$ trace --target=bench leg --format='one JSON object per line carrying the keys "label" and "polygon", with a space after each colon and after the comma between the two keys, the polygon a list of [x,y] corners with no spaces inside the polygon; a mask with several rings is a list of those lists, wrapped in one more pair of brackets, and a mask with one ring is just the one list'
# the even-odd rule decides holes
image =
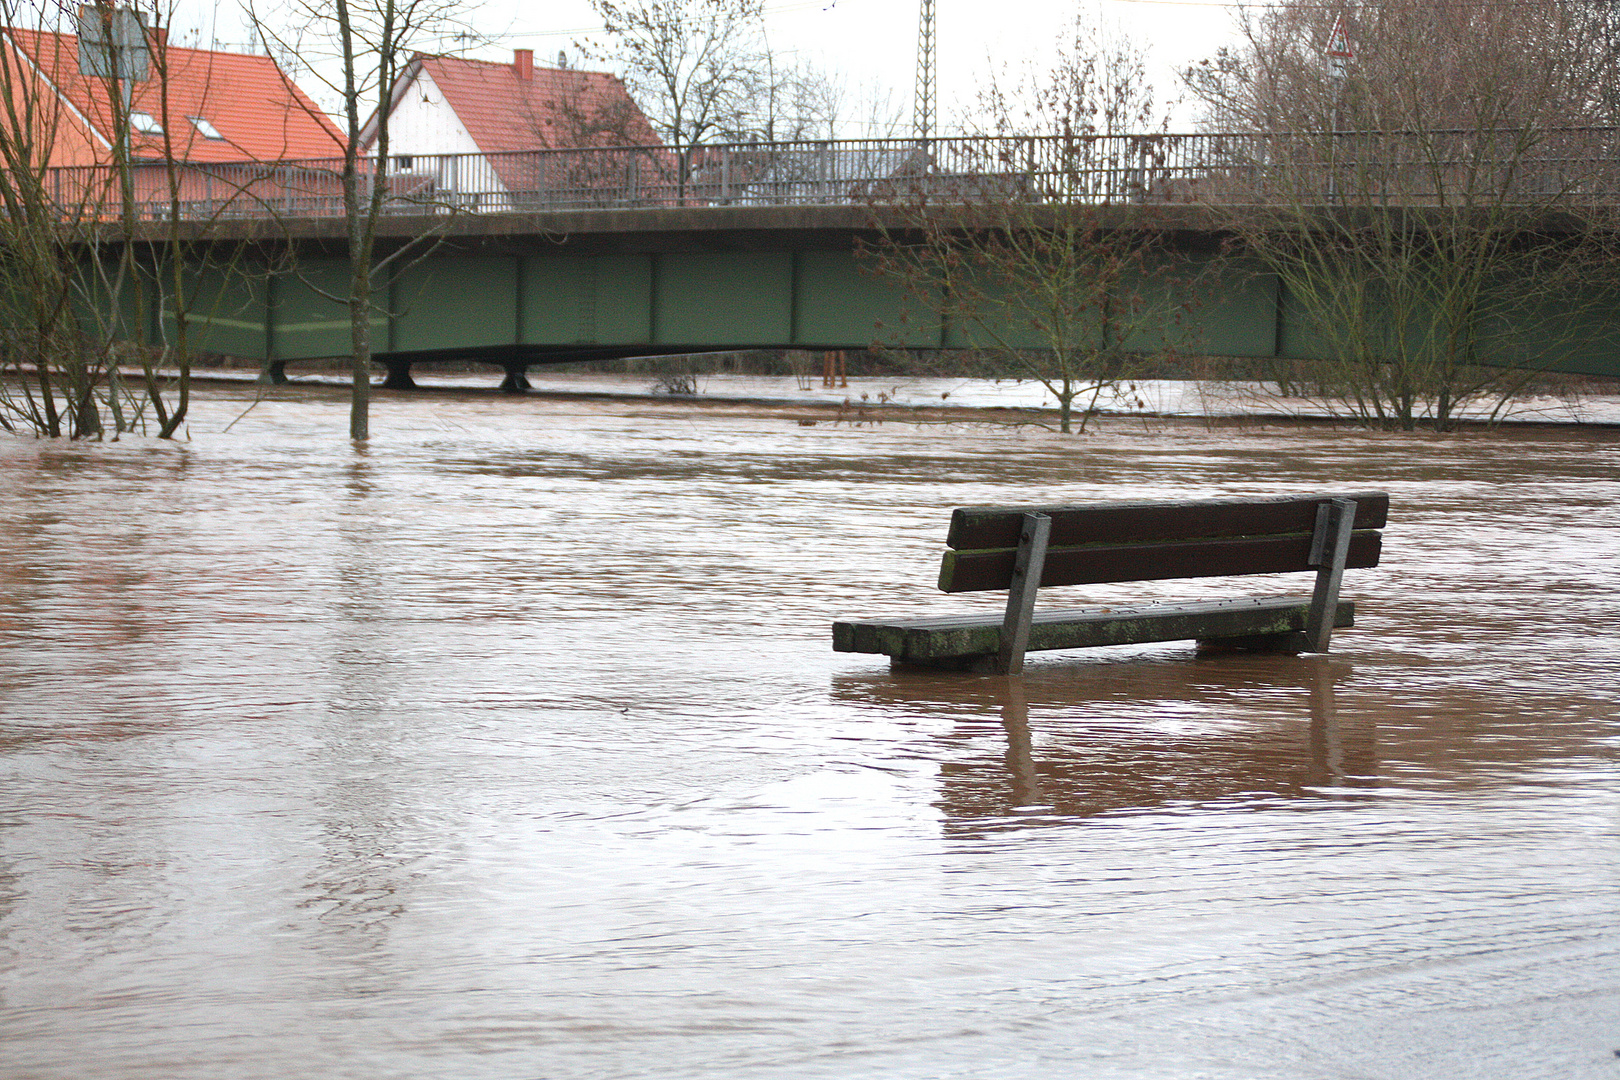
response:
{"label": "bench leg", "polygon": [[1318,505],[1316,526],[1313,538],[1311,564],[1319,569],[1305,630],[1307,650],[1317,653],[1328,653],[1337,603],[1355,519],[1356,502],[1349,499],[1335,499]]}
{"label": "bench leg", "polygon": [[997,674],[1018,674],[1022,672],[1036,597],[1042,575],[1051,528],[1051,517],[1041,514],[1024,514],[1022,528],[1001,636],[1000,650],[997,659]]}

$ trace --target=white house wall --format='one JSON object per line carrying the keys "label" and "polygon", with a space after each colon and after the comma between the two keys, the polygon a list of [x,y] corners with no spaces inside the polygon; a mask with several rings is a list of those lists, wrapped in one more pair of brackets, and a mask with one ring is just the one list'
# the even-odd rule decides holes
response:
{"label": "white house wall", "polygon": [[[389,155],[397,171],[433,176],[440,191],[473,192],[505,192],[506,188],[492,170],[478,162],[436,160],[436,155],[479,155],[483,152],[446,100],[428,71],[418,68],[414,78],[390,112]],[[401,158],[412,159],[407,167]]]}
{"label": "white house wall", "polygon": [[446,154],[477,154],[482,152],[468,131],[448,104],[428,71],[419,68],[415,77],[391,112],[389,134],[390,156],[403,156]]}

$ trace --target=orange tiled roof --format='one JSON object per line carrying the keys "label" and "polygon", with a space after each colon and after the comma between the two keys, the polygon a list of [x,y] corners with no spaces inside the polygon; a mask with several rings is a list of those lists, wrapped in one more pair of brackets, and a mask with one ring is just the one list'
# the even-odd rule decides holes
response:
{"label": "orange tiled roof", "polygon": [[[155,52],[150,78],[132,85],[132,111],[154,116],[167,132],[175,159],[191,162],[272,161],[305,158],[329,158],[341,155],[341,135],[329,119],[286,77],[270,57],[167,46]],[[93,159],[107,161],[114,128],[107,82],[79,72],[76,36],[9,27],[0,29],[94,134]],[[158,134],[132,132],[132,150],[138,160],[164,157],[164,137]],[[205,120],[221,138],[209,138],[190,118]]]}
{"label": "orange tiled roof", "polygon": [[431,76],[481,151],[485,154],[585,146],[658,145],[662,142],[619,78],[607,73],[564,68],[537,67],[520,52],[518,62],[510,64],[442,56],[417,56],[414,61]]}

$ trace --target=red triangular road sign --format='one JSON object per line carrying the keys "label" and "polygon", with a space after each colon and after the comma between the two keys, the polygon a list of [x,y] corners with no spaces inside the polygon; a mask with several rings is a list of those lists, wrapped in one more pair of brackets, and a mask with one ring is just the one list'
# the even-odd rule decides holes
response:
{"label": "red triangular road sign", "polygon": [[1327,56],[1346,59],[1350,59],[1354,56],[1347,33],[1344,29],[1342,15],[1336,19],[1329,35],[1325,52]]}

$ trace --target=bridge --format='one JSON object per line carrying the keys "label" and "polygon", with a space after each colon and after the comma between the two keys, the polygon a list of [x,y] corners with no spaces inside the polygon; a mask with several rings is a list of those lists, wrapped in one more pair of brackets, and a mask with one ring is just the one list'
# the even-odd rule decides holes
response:
{"label": "bridge", "polygon": [[[922,306],[895,282],[876,275],[860,251],[887,226],[903,225],[905,195],[928,190],[947,200],[1016,178],[1026,189],[1061,183],[1068,200],[1147,217],[1163,230],[1171,256],[1195,266],[1214,263],[1225,233],[1221,203],[1256,198],[1283,159],[1324,191],[1323,213],[1334,213],[1335,175],[1377,159],[1383,176],[1444,176],[1478,155],[1459,131],[1453,166],[1415,168],[1408,133],[1387,134],[1371,147],[1368,133],[1278,148],[1277,136],[1122,136],[1087,140],[1083,153],[1050,139],[880,140],[668,149],[643,147],[398,159],[366,166],[388,169],[390,199],[378,229],[381,254],[430,238],[421,255],[380,295],[372,333],[376,360],[388,368],[390,386],[409,386],[411,364],[432,360],[475,360],[503,367],[516,389],[529,365],[605,358],[758,349],[966,348],[977,344],[971,329]],[[336,162],[186,167],[179,190],[161,190],[154,175],[137,181],[142,236],[159,246],[178,207],[190,251],[237,250],[229,269],[198,268],[198,284],[207,301],[193,333],[196,348],[258,360],[267,380],[280,380],[288,363],[349,354],[348,312],[331,297],[344,295],[349,269]],[[1201,277],[1178,334],[1182,350],[1229,357],[1319,359],[1325,354],[1275,276],[1252,264]],[[1503,167],[1523,199],[1605,199],[1620,192],[1620,137],[1606,129]],[[1549,365],[1564,372],[1620,376],[1619,328],[1604,317]],[[109,182],[105,174],[58,169],[58,191],[85,193]],[[1445,195],[1402,180],[1401,198],[1421,210]],[[155,298],[137,317],[158,332],[167,316]],[[1591,303],[1571,304],[1589,320]]]}
{"label": "bridge", "polygon": [[[389,369],[389,386],[408,387],[411,364],[422,361],[478,361],[503,367],[515,389],[529,365],[609,358],[763,349],[865,349],[874,345],[925,350],[966,348],[977,344],[969,327],[924,308],[897,283],[878,276],[858,247],[877,238],[868,209],[824,206],[642,209],[487,215],[446,223],[402,217],[386,222],[384,244],[429,228],[446,229],[430,255],[400,276],[380,301],[373,328],[375,359]],[[221,283],[222,302],[205,327],[198,347],[261,360],[268,380],[280,380],[288,362],[347,355],[350,332],[346,309],[320,294],[342,295],[349,269],[340,243],[301,239],[294,268]],[[1280,314],[1278,285],[1273,278],[1233,274],[1204,298],[1182,336],[1207,354],[1266,358],[1299,353]],[[1212,247],[1206,230],[1182,230],[1187,248]]]}

